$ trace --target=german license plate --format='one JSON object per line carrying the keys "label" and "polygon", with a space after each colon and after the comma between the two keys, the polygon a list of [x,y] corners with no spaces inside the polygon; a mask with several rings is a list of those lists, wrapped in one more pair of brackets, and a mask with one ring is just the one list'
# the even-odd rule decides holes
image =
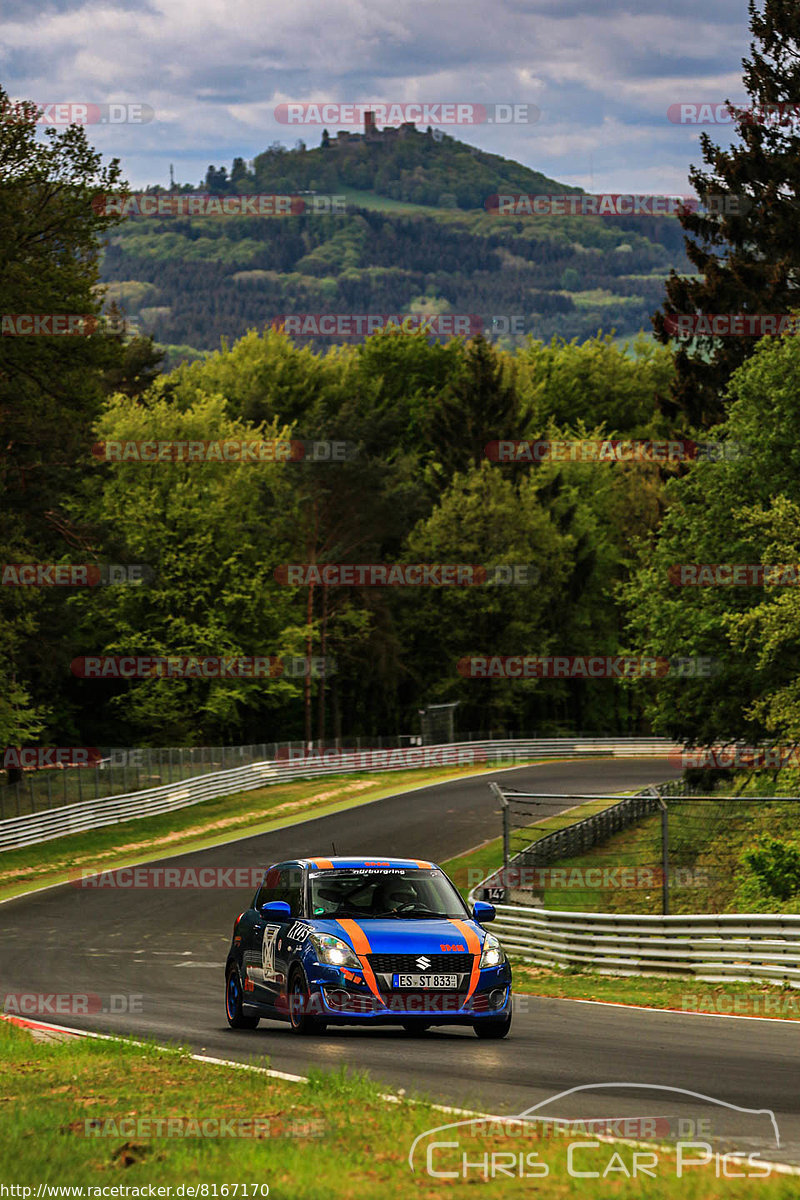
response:
{"label": "german license plate", "polygon": [[459,984],[459,976],[455,974],[393,974],[393,988],[408,988],[417,989],[434,988],[438,989],[445,988],[457,988]]}

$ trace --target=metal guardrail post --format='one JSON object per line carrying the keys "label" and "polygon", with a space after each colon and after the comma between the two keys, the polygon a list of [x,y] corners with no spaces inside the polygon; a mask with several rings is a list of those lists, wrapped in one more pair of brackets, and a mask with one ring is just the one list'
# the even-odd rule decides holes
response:
{"label": "metal guardrail post", "polygon": [[659,796],[659,803],[661,811],[662,857],[662,915],[669,915],[669,852],[668,829],[668,808],[663,798]]}
{"label": "metal guardrail post", "polygon": [[509,811],[508,804],[502,791],[496,782],[491,782],[490,787],[495,798],[498,799],[501,805],[503,826],[503,863],[504,869],[508,867],[510,856],[510,840]]}

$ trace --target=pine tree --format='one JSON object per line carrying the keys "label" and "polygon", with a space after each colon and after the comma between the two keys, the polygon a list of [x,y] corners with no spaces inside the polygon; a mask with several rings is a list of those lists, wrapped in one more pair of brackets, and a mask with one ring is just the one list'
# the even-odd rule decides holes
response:
{"label": "pine tree", "polygon": [[[673,335],[670,318],[682,314],[754,313],[787,314],[800,305],[800,240],[797,236],[798,197],[800,190],[800,12],[795,0],[765,0],[763,14],[756,11],[755,0],[749,0],[750,28],[754,37],[750,59],[743,59],[744,86],[753,103],[746,108],[730,107],[741,143],[723,150],[704,132],[699,140],[708,172],[692,166],[689,178],[700,199],[708,197],[705,214],[682,209],[679,219],[690,237],[685,238],[687,253],[701,278],[680,278],[674,270],[666,284],[666,301],[653,318],[657,339],[666,344]],[[691,424],[711,426],[723,418],[725,386],[734,370],[752,354],[759,336],[702,336],[680,341],[676,356],[676,379],[667,406],[671,417],[684,412]]]}
{"label": "pine tree", "polygon": [[514,386],[505,382],[503,364],[496,349],[479,333],[467,345],[462,369],[431,404],[428,416],[428,430],[432,445],[448,480],[454,471],[465,471],[469,465],[479,466],[485,456],[485,447],[489,441],[511,436],[518,420],[518,402]]}

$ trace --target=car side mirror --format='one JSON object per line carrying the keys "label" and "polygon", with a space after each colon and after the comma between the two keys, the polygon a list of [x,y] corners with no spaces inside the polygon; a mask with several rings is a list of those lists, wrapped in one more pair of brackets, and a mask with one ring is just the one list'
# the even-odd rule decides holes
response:
{"label": "car side mirror", "polygon": [[261,906],[260,911],[263,916],[267,918],[286,918],[290,917],[291,913],[290,905],[284,901],[269,901]]}
{"label": "car side mirror", "polygon": [[483,901],[476,901],[474,905],[472,915],[474,920],[482,925],[493,921],[496,917],[496,910],[494,906]]}

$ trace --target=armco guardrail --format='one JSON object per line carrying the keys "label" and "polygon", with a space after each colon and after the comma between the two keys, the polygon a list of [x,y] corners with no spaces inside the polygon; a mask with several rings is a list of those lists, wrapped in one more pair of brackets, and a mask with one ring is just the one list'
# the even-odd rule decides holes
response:
{"label": "armco guardrail", "polygon": [[783,981],[800,986],[800,915],[714,915],[698,914],[671,916],[561,912],[499,903],[493,928],[507,951],[544,966],[582,966],[599,973],[630,975],[667,972],[706,981],[744,980]]}
{"label": "armco guardrail", "polygon": [[0,821],[0,851],[25,846],[57,837],[183,808],[212,798],[283,782],[341,774],[418,768],[428,766],[467,765],[491,761],[512,762],[536,758],[600,755],[617,757],[662,756],[682,748],[666,739],[586,739],[562,738],[552,739],[485,740],[444,745],[381,750],[333,751],[299,758],[270,760],[132,793],[71,804],[41,813],[33,813]]}
{"label": "armco guardrail", "polygon": [[[604,733],[543,735],[536,732],[520,731],[507,733],[501,737],[480,732],[463,733],[453,737],[451,743],[425,742],[416,735],[379,736],[371,740],[359,736],[332,740],[327,743],[284,742],[215,747],[211,746],[148,748],[83,748],[90,760],[86,766],[66,766],[61,769],[30,769],[24,761],[17,762],[17,752],[12,748],[1,756],[5,771],[0,764],[0,821],[92,800],[96,801],[161,787],[258,763],[302,759],[309,749],[312,753],[311,762],[325,761],[327,754],[337,756],[364,751],[368,757],[380,750],[406,750],[424,746],[483,744],[487,741],[508,745],[536,743],[543,747],[568,745],[577,741],[602,745],[618,735]],[[646,747],[646,739],[635,739],[638,745]]]}

